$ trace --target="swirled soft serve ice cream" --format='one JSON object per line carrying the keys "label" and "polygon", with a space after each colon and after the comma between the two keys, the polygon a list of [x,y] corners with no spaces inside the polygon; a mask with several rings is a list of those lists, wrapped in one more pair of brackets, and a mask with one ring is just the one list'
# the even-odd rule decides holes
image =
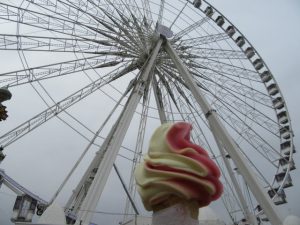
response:
{"label": "swirled soft serve ice cream", "polygon": [[157,128],[150,141],[148,153],[144,158],[144,162],[138,165],[135,172],[135,175],[139,193],[146,209],[150,211],[157,211],[171,206],[177,203],[186,204],[191,210],[191,217],[198,217],[198,209],[209,204],[212,201],[217,199],[222,194],[223,186],[219,180],[220,172],[217,166],[209,157],[207,153],[204,149],[190,141],[190,132],[192,128],[190,124],[185,122],[179,122],[174,124],[168,123],[164,124]]}

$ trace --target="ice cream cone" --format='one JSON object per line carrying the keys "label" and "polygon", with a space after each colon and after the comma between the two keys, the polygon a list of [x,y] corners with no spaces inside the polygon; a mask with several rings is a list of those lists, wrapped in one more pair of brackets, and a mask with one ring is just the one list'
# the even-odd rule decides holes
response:
{"label": "ice cream cone", "polygon": [[198,224],[198,220],[199,208],[205,206],[220,197],[223,188],[219,180],[220,172],[217,166],[209,157],[208,153],[201,147],[191,142],[190,137],[191,125],[183,122],[172,124],[164,124],[155,131],[151,138],[148,153],[144,158],[144,162],[138,165],[135,171],[135,174],[139,192],[146,210],[153,211],[153,221],[152,225],[194,225]]}

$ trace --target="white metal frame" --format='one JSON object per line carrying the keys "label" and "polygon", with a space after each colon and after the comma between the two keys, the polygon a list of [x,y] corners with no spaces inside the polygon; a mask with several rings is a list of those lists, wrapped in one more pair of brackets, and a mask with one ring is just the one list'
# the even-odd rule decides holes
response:
{"label": "white metal frame", "polygon": [[273,203],[267,194],[262,187],[259,182],[246,160],[241,153],[238,146],[233,140],[219,119],[215,110],[211,108],[200,89],[196,84],[192,76],[189,72],[187,68],[183,63],[178,55],[174,49],[171,45],[170,42],[166,40],[164,48],[170,57],[173,61],[179,72],[182,76],[197,102],[206,116],[210,126],[210,128],[214,135],[218,140],[218,141],[230,155],[240,172],[249,186],[253,194],[256,198],[263,208],[265,213],[273,225],[280,225],[283,223],[277,213]]}
{"label": "white metal frame", "polygon": [[75,224],[78,225],[88,225],[92,217],[103,190],[120,148],[125,135],[140,99],[142,97],[146,82],[154,65],[157,56],[161,47],[163,40],[160,38],[157,42],[152,52],[150,57],[143,70],[139,80],[127,102],[122,113],[103,144],[101,147],[100,151],[105,153],[104,154],[93,182],[83,202]]}

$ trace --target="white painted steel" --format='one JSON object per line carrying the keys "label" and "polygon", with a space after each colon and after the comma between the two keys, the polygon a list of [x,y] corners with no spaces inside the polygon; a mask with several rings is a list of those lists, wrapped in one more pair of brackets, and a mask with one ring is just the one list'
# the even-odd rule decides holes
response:
{"label": "white painted steel", "polygon": [[226,152],[223,147],[219,140],[215,135],[214,137],[216,142],[219,150],[221,154],[228,173],[232,182],[237,195],[239,200],[245,217],[249,223],[253,225],[257,225],[257,221],[253,213],[250,211],[248,206],[241,189],[230,165],[229,159],[226,156]]}
{"label": "white painted steel", "polygon": [[107,137],[101,148],[104,153],[102,162],[99,167],[93,182],[89,190],[85,199],[82,204],[81,209],[76,222],[76,225],[88,225],[92,217],[105,185],[116,158],[129,125],[140,99],[143,94],[144,88],[144,83],[147,79],[152,69],[157,56],[162,44],[163,40],[159,39],[157,42],[149,60],[146,64],[142,72],[139,82],[135,87],[125,106],[123,111],[121,115]]}
{"label": "white painted steel", "polygon": [[196,85],[195,81],[190,73],[179,57],[176,52],[167,40],[164,45],[164,48],[171,58],[176,66],[179,72],[182,76],[198,103],[207,117],[208,123],[209,121],[210,128],[218,140],[224,147],[230,155],[249,186],[253,194],[261,205],[269,219],[273,225],[281,225],[282,221],[278,213],[277,213],[273,203],[262,187],[252,171],[247,161],[241,153],[239,148],[230,136],[221,122],[217,115],[216,111],[212,109],[209,105],[207,101],[204,97],[200,88]]}
{"label": "white painted steel", "polygon": [[[256,50],[242,33],[223,15],[215,8],[205,1],[172,1],[160,0],[156,2],[147,0],[139,1],[130,0],[122,1],[113,0],[101,1],[79,1],[72,5],[67,1],[59,1],[54,5],[49,1],[38,0],[16,1],[1,1],[0,9],[6,13],[0,16],[5,23],[0,24],[1,29],[6,30],[6,25],[17,28],[15,33],[0,34],[0,49],[4,52],[8,50],[18,54],[22,62],[29,61],[23,67],[0,71],[0,85],[22,90],[21,86],[43,84],[42,89],[46,90],[48,78],[50,83],[56,78],[63,79],[64,76],[82,72],[89,76],[96,72],[101,78],[97,78],[89,84],[66,98],[62,95],[55,101],[54,105],[7,133],[0,137],[0,143],[6,153],[7,147],[51,119],[72,110],[70,106],[79,103],[95,91],[106,89],[106,86],[118,84],[118,79],[125,75],[124,80],[132,75],[137,76],[149,53],[149,48],[153,42],[155,28],[161,31],[166,36],[166,27],[172,29],[174,36],[169,35],[173,47],[177,52],[207,96],[207,100],[218,110],[219,118],[224,120],[238,145],[249,144],[254,156],[261,155],[276,169],[275,173],[285,174],[280,183],[273,179],[272,175],[263,171],[263,163],[258,163],[254,160],[251,166],[267,188],[274,188],[280,192],[289,179],[289,171],[295,168],[292,158],[294,150],[291,122],[282,94],[271,72]],[[210,135],[204,116],[189,90],[184,85],[172,62],[165,53],[161,51],[154,76],[157,80],[158,86],[152,83],[156,102],[151,98],[148,106],[150,113],[144,117],[164,121],[186,120],[194,125],[193,135],[197,143],[206,147],[210,145]],[[98,152],[83,178],[74,192],[67,205],[75,217],[92,182],[88,175],[95,176],[104,152]],[[283,150],[278,144],[253,128],[253,124],[278,137],[277,142],[284,143],[289,140],[291,145]],[[241,219],[240,206],[229,201],[225,207],[232,218],[236,218],[236,222]],[[250,196],[247,200],[248,207],[253,211],[258,203],[250,192]],[[273,118],[269,111],[273,106],[277,116],[283,110],[287,112],[287,117]],[[48,62],[48,58],[56,58],[56,52],[65,56],[58,61]],[[41,59],[40,63],[36,65],[27,52]],[[118,66],[117,72],[105,73],[106,69],[113,69]],[[217,152],[214,159],[217,163],[221,156]],[[155,86],[161,89],[162,97],[155,90]],[[43,52],[46,57],[44,63],[40,56]],[[270,75],[267,79],[262,77],[267,71]],[[232,196],[237,197],[234,190],[231,186]],[[244,181],[242,176],[237,176],[238,181]],[[114,92],[109,92],[110,98],[114,98]],[[205,133],[199,132],[204,124]],[[93,131],[89,123],[86,130]],[[88,143],[92,137],[84,136]],[[30,34],[28,32],[34,27],[35,32]],[[133,161],[134,157],[128,157],[126,160]],[[50,95],[60,91],[49,91]],[[244,42],[237,42],[240,36]],[[136,80],[132,83],[131,88],[136,84]],[[265,89],[270,88],[270,95]],[[226,177],[231,172],[224,172]],[[42,23],[35,23],[35,21],[45,21]],[[215,154],[212,147],[210,153]],[[84,133],[77,129],[78,134]],[[158,26],[154,27],[157,19]],[[76,122],[82,123],[81,118]],[[159,105],[157,99],[163,104]],[[138,107],[136,114],[140,113]],[[98,138],[103,138],[101,133]],[[70,55],[76,55],[76,59]],[[225,171],[226,167],[220,168]]]}

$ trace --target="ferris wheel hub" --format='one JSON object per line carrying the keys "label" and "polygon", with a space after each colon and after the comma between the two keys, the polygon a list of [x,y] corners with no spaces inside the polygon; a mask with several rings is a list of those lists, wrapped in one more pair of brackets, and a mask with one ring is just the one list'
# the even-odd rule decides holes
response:
{"label": "ferris wheel hub", "polygon": [[169,38],[173,37],[174,34],[173,33],[171,29],[165,26],[158,23],[156,25],[156,32],[161,35],[165,37],[165,38]]}

